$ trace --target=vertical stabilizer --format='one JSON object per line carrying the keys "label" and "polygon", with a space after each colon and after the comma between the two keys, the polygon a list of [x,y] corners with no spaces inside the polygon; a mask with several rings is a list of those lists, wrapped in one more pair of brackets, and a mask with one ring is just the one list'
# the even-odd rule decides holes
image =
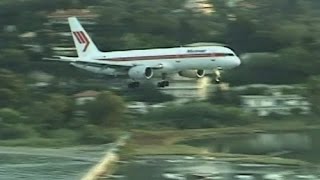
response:
{"label": "vertical stabilizer", "polygon": [[76,17],[69,17],[68,20],[73,38],[76,48],[78,56],[81,57],[89,57],[94,55],[100,52],[97,48],[95,44],[93,42],[90,37],[84,29]]}

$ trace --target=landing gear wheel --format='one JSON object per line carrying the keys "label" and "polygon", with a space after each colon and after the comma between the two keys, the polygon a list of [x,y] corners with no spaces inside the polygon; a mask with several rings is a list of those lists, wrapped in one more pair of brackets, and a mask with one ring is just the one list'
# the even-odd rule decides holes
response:
{"label": "landing gear wheel", "polygon": [[140,83],[138,82],[132,82],[128,84],[128,88],[138,88],[140,85]]}
{"label": "landing gear wheel", "polygon": [[162,78],[161,76],[162,80],[161,82],[158,82],[157,86],[159,87],[163,87],[161,88],[169,86],[169,81],[166,80],[167,76],[167,73],[163,73],[161,74]]}
{"label": "landing gear wheel", "polygon": [[159,82],[158,81],[157,86],[163,88],[164,86],[165,85],[161,82]]}
{"label": "landing gear wheel", "polygon": [[216,78],[215,81],[217,84],[220,84],[221,80],[220,82],[220,78]]}
{"label": "landing gear wheel", "polygon": [[167,86],[169,86],[169,81],[164,81],[164,85]]}
{"label": "landing gear wheel", "polygon": [[169,81],[160,81],[162,82],[158,82],[157,86],[162,88],[165,87],[169,86]]}

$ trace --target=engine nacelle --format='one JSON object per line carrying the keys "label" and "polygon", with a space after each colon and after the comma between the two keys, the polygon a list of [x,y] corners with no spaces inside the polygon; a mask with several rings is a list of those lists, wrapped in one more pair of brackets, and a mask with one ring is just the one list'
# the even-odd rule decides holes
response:
{"label": "engine nacelle", "polygon": [[185,71],[180,71],[179,74],[180,76],[190,78],[201,78],[205,76],[205,70],[183,70]]}
{"label": "engine nacelle", "polygon": [[134,66],[136,67],[132,67],[128,72],[129,77],[132,79],[136,80],[140,80],[149,79],[153,77],[153,72],[152,68],[144,66]]}

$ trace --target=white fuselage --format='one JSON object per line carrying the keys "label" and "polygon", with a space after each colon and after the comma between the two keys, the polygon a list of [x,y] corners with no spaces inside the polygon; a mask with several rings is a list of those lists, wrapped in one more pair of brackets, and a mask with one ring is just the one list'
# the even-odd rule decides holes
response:
{"label": "white fuselage", "polygon": [[[100,52],[87,57],[82,61],[71,63],[75,66],[92,72],[110,75],[122,75],[127,73],[127,70],[123,71],[113,67],[111,64],[120,65],[120,66],[129,67],[141,65],[148,67],[160,67],[155,69],[156,72],[171,74],[186,70],[198,70],[198,69],[211,71],[216,68],[226,69],[230,69],[240,65],[240,60],[232,50],[226,47],[218,46],[204,46],[200,47],[187,47],[165,48],[142,50],[115,51],[106,53]],[[97,62],[100,66],[94,66],[89,64],[96,64]],[[80,62],[92,62],[88,64],[84,64]]]}

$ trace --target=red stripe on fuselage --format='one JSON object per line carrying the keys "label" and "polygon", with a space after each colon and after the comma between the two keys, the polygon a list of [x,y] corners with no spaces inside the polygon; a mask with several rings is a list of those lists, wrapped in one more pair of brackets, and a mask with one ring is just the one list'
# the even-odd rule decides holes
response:
{"label": "red stripe on fuselage", "polygon": [[145,60],[154,60],[169,59],[173,59],[190,58],[203,58],[207,57],[208,58],[213,57],[211,58],[220,57],[224,57],[228,56],[228,54],[220,53],[206,53],[204,54],[187,54],[169,55],[149,56],[145,56],[129,57],[123,57],[111,58],[99,59],[97,60],[114,61],[128,61]]}

